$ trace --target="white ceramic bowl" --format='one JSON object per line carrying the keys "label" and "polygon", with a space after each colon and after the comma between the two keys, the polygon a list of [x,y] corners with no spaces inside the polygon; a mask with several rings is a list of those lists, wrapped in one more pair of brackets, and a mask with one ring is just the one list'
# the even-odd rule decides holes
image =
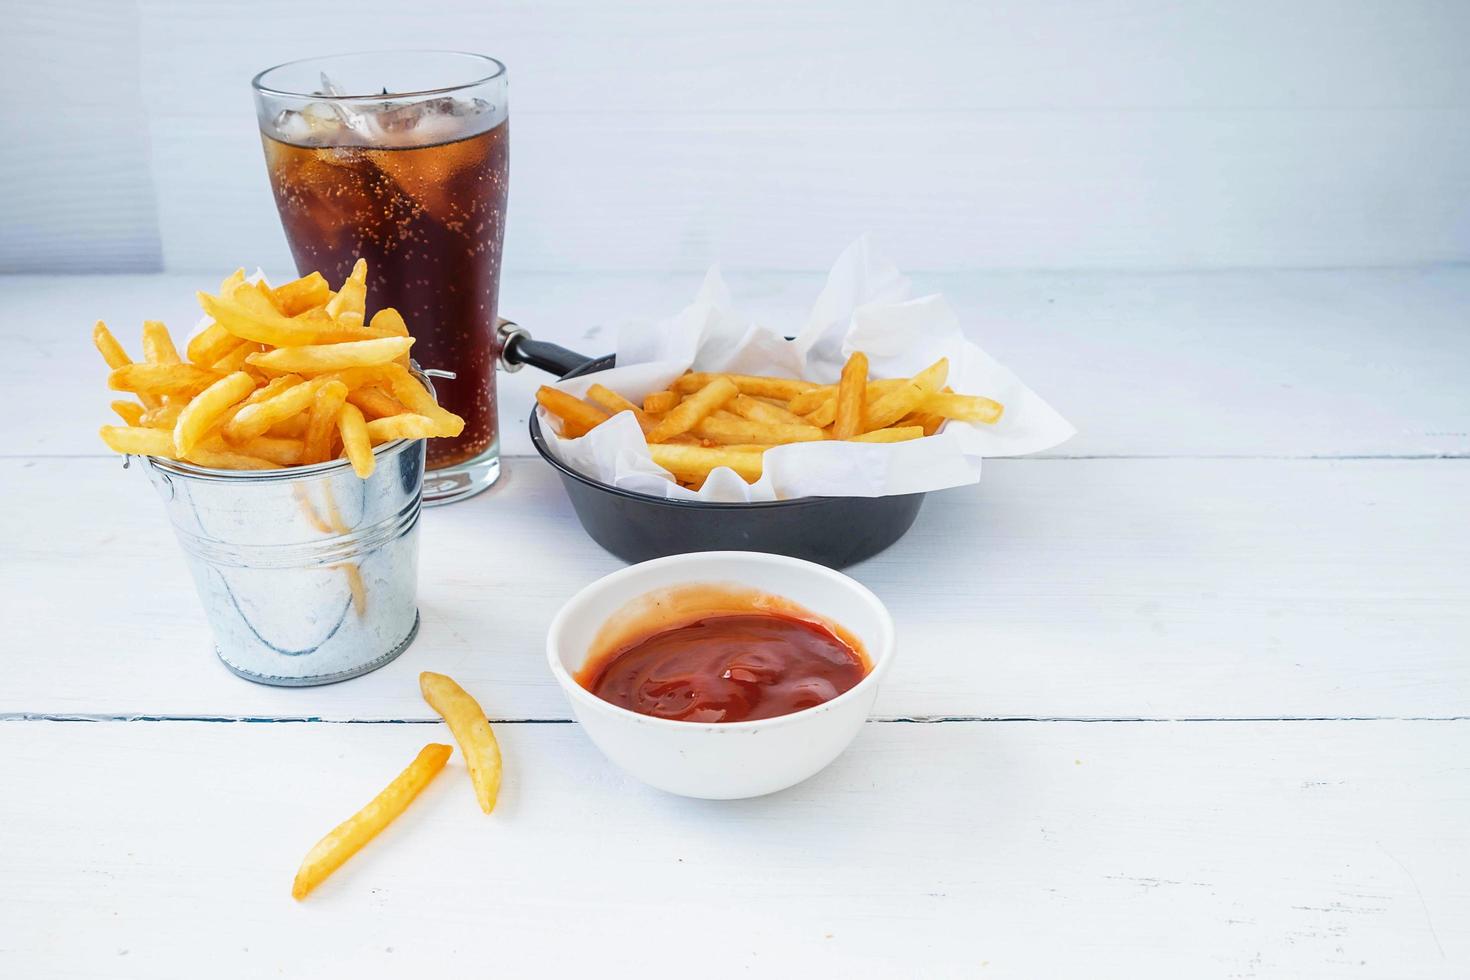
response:
{"label": "white ceramic bowl", "polygon": [[[836,758],[861,730],[894,656],[894,629],[890,613],[872,592],[846,575],[808,561],[757,552],[706,552],[665,557],[630,566],[594,582],[572,597],[555,616],[548,633],[547,652],[551,671],[567,695],[576,718],[599,749],[616,765],[648,784],[675,794],[712,799],[745,798],[779,791],[815,774]],[[581,686],[572,675],[583,666],[596,635],[610,617],[649,592],[676,586],[728,583],[788,599],[848,630],[861,642],[873,667],[857,685],[827,703],[775,718],[729,723],[700,723],[648,717],[604,701]]]}

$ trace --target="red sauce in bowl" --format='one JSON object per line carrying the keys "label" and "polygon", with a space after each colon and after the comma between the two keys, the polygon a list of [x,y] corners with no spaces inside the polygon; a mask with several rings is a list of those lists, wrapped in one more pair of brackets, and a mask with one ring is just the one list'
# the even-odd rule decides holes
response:
{"label": "red sauce in bowl", "polygon": [[777,717],[820,705],[853,688],[871,667],[858,642],[844,630],[783,599],[746,590],[693,586],[648,596],[611,622],[576,678],[579,684],[604,701],[647,716],[700,723],[739,722]]}

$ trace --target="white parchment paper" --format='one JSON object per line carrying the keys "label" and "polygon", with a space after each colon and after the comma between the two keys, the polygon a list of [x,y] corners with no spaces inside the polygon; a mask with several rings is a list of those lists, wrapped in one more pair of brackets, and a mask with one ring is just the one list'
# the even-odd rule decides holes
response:
{"label": "white parchment paper", "polygon": [[631,413],[625,411],[578,439],[560,439],[543,409],[537,408],[551,451],[572,468],[620,488],[661,497],[729,502],[764,501],[814,495],[877,496],[935,490],[979,482],[982,457],[1018,456],[1051,448],[1076,433],[1072,426],[1009,371],[963,335],[957,316],[939,295],[909,298],[909,282],[860,238],[836,262],[804,325],[795,330],[761,326],[738,314],[719,272],[711,269],[693,302],[670,319],[629,323],[619,330],[616,367],[554,385],[580,398],[593,383],[600,383],[635,401],[668,385],[687,369],[784,376],[834,384],[849,353],[865,351],[873,378],[912,376],[941,357],[950,358],[949,385],[957,392],[989,397],[1004,404],[1004,414],[996,425],[950,421],[933,437],[892,444],[869,444],[834,441],[783,445],[765,452],[762,479],[750,485],[726,467],[714,470],[698,493],[681,487],[650,458],[644,438]]}

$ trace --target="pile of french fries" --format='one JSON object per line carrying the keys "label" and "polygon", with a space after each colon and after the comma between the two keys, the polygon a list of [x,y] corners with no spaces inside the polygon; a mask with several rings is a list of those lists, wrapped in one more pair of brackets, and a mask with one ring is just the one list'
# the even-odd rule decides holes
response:
{"label": "pile of french fries", "polygon": [[954,393],[947,385],[948,361],[945,357],[910,378],[870,380],[867,355],[858,351],[849,357],[835,386],[788,378],[716,373],[685,373],[667,389],[647,395],[640,406],[600,384],[591,385],[584,400],[549,386],[540,387],[536,399],[546,411],[560,420],[560,435],[577,439],[620,412],[631,412],[642,429],[654,462],[671,473],[681,485],[697,490],[715,467],[727,466],[750,484],[760,479],[764,451],[777,445],[833,440],[873,443],[892,443],[932,436],[950,419],[993,424],[1000,419],[1004,406],[989,398]]}
{"label": "pile of french fries", "polygon": [[[423,789],[439,774],[452,754],[451,745],[431,743],[423,747],[413,761],[369,803],[331,831],[313,846],[301,863],[292,885],[292,897],[300,901],[308,894],[406,810]],[[480,704],[448,675],[425,671],[420,676],[420,690],[427,703],[445,719],[465,758],[477,800],[483,812],[491,814],[496,803],[501,780],[502,762],[498,743]]]}
{"label": "pile of french fries", "polygon": [[143,362],[134,362],[102,321],[96,324],[92,339],[111,371],[109,387],[134,394],[137,400],[115,400],[111,406],[126,424],[101,427],[101,439],[116,452],[185,461],[202,467],[231,470],[260,470],[327,462],[345,455],[360,478],[370,476],[376,467],[373,446],[394,440],[460,435],[465,421],[439,406],[409,368],[409,351],[414,341],[402,317],[393,309],[380,310],[365,324],[367,262],[359,258],[347,280],[335,292],[318,272],[273,288],[264,282],[248,282],[242,269],[223,280],[217,295],[198,293],[199,302],[213,322],[188,342],[182,358],[165,325],[156,321],[144,322],[142,337]]}

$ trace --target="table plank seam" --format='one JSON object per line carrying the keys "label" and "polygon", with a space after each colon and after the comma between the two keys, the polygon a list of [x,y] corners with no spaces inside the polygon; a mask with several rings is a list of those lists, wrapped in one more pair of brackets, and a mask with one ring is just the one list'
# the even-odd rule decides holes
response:
{"label": "table plank seam", "polygon": [[[1142,716],[1019,716],[951,715],[874,716],[866,721],[870,724],[1115,724],[1224,724],[1346,722],[1470,722],[1470,715],[1360,715],[1200,716],[1173,718]],[[435,725],[443,723],[440,718],[333,718],[307,715],[293,716],[188,714],[137,714],[0,712],[0,722],[103,723],[179,723],[379,725]],[[554,725],[577,724],[572,718],[488,718],[493,725]]]}
{"label": "table plank seam", "polygon": [[[1137,454],[1086,454],[1040,453],[1023,456],[999,457],[988,457],[991,461],[1004,459],[1008,462],[1099,460],[1172,460],[1195,461],[1228,460],[1255,461],[1314,460],[1335,461],[1414,461],[1437,460],[1470,460],[1470,451],[1453,450],[1440,452],[1285,454]],[[66,454],[34,453],[0,453],[0,460],[115,459],[115,454],[106,452]],[[541,458],[533,454],[505,454],[500,458],[507,461],[534,460]]]}

